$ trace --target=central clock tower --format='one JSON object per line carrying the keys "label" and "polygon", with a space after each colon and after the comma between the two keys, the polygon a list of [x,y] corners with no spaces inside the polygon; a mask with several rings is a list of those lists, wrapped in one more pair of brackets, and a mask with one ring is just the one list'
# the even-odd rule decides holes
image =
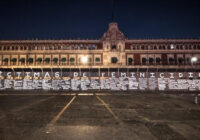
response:
{"label": "central clock tower", "polygon": [[[103,62],[105,65],[111,64],[115,64],[115,63],[119,64],[124,65],[126,64],[125,55],[125,51],[124,53],[125,47],[125,41],[126,39],[123,33],[119,30],[118,25],[116,22],[113,22],[109,24],[109,28],[108,29],[103,35],[101,39],[101,40],[103,43],[103,48],[104,52],[103,57],[104,57]],[[113,60],[115,61],[112,61]]]}

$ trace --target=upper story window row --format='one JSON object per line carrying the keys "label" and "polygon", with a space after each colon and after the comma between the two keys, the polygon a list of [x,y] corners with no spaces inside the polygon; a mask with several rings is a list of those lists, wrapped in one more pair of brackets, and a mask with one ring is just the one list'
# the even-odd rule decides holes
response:
{"label": "upper story window row", "polygon": [[190,44],[126,44],[126,49],[129,50],[200,50],[200,44],[196,44],[192,43]]}
{"label": "upper story window row", "polygon": [[38,44],[33,45],[29,44],[24,44],[26,45],[1,45],[0,47],[0,51],[9,51],[7,50],[13,51],[11,50],[15,51],[17,50],[21,51],[26,50],[32,51],[30,50],[98,50],[103,48],[102,45],[103,44],[73,44],[57,45],[52,44],[44,45],[36,45]]}

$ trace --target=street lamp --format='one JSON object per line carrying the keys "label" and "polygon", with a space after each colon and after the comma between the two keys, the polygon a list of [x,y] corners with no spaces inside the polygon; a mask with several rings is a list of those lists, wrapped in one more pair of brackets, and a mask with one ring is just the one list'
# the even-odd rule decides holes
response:
{"label": "street lamp", "polygon": [[[192,56],[191,61],[193,67],[193,63],[197,62],[198,58],[197,60],[197,57],[193,57]],[[196,94],[194,98],[194,103],[197,104],[198,104],[198,94]],[[195,72],[196,72],[196,71],[195,70]]]}

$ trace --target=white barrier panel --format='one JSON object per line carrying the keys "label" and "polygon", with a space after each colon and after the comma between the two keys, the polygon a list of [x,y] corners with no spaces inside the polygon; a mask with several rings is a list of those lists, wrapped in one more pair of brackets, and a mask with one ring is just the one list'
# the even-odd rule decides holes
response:
{"label": "white barrier panel", "polygon": [[68,75],[60,72],[4,72],[0,71],[0,90],[10,89],[21,90],[23,89],[28,90],[36,89],[53,90],[72,90],[76,91],[81,90],[124,90],[122,91],[131,90],[184,90],[195,91],[200,90],[200,73],[196,72],[153,72],[155,73],[149,72],[131,72],[127,73],[123,72],[121,73],[111,72],[108,74],[102,73],[97,77],[91,77],[89,72],[85,73],[74,72],[69,74],[72,77],[66,77],[63,75]]}

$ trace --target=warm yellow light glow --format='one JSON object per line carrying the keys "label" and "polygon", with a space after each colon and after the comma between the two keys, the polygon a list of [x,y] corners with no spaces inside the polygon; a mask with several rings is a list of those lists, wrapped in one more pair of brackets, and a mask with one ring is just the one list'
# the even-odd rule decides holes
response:
{"label": "warm yellow light glow", "polygon": [[87,63],[88,60],[86,56],[83,56],[81,59],[82,64],[83,63]]}
{"label": "warm yellow light glow", "polygon": [[197,57],[192,57],[191,60],[191,62],[197,62]]}

